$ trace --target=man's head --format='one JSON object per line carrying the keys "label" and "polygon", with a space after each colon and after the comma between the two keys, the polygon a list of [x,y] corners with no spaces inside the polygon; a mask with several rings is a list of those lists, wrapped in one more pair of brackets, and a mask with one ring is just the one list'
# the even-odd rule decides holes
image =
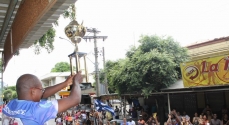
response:
{"label": "man's head", "polygon": [[127,122],[125,117],[124,119],[123,117],[123,121],[124,123]]}
{"label": "man's head", "polygon": [[213,117],[216,121],[217,117],[217,114],[213,114]]}
{"label": "man's head", "polygon": [[28,100],[36,102],[39,102],[43,95],[44,91],[43,87],[42,86],[41,81],[35,76],[31,74],[25,74],[21,76],[20,76],[17,81],[16,85],[16,89],[19,101],[20,100]]}

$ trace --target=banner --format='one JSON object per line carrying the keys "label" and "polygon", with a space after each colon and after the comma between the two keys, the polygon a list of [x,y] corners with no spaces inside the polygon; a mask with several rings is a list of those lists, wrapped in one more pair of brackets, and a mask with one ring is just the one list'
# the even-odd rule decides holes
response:
{"label": "banner", "polygon": [[229,55],[225,56],[220,56],[212,58],[203,59],[199,60],[180,64],[182,74],[183,84],[184,82],[184,87],[201,86],[208,86],[221,85],[228,84],[229,82],[229,71],[228,73],[229,67]]}

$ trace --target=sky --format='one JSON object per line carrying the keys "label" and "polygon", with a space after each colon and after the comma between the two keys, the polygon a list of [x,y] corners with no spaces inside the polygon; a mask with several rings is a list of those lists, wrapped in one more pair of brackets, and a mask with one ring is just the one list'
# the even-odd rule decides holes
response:
{"label": "sky", "polygon": [[[202,42],[222,37],[229,36],[229,13],[228,8],[229,4],[229,0],[152,0],[79,0],[76,2],[77,12],[77,20],[80,24],[83,21],[84,26],[90,28],[96,28],[102,32],[96,35],[101,36],[109,36],[105,41],[99,40],[97,41],[99,49],[105,46],[105,60],[116,60],[121,58],[125,58],[125,54],[130,46],[137,46],[139,45],[138,41],[141,35],[148,35],[171,36],[182,46],[186,46],[195,43]],[[69,62],[68,55],[74,51],[74,47],[68,40],[59,39],[59,37],[67,38],[64,33],[64,29],[68,24],[71,21],[60,17],[59,22],[59,26],[55,27],[56,31],[56,35],[54,44],[55,48],[53,52],[48,54],[44,49],[40,55],[35,55],[32,48],[20,50],[20,56],[14,56],[10,61],[4,73],[4,82],[9,85],[15,85],[18,77],[23,74],[30,73],[38,76],[39,77],[49,73],[56,63],[63,61],[65,62]],[[94,41],[87,41],[82,40],[79,44],[79,51],[88,53],[87,62],[89,73],[94,71]],[[100,53],[99,60],[99,67],[102,68],[102,57]],[[86,35],[90,36],[91,34],[87,33]]]}

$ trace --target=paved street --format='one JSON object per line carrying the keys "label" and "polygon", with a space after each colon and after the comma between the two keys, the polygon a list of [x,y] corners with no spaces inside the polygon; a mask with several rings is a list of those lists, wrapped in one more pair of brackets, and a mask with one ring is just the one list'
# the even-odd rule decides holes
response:
{"label": "paved street", "polygon": [[52,119],[48,121],[48,125],[56,125],[55,120],[56,119]]}

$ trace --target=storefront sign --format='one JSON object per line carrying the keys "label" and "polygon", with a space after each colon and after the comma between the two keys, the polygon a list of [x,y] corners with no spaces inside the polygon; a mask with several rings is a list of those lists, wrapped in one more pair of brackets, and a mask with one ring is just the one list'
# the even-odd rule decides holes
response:
{"label": "storefront sign", "polygon": [[228,84],[229,82],[229,71],[228,73],[229,67],[229,56],[220,56],[218,57],[203,59],[191,62],[185,63],[180,64],[181,68],[182,75],[184,86],[184,87],[199,86],[204,86],[221,85]]}

